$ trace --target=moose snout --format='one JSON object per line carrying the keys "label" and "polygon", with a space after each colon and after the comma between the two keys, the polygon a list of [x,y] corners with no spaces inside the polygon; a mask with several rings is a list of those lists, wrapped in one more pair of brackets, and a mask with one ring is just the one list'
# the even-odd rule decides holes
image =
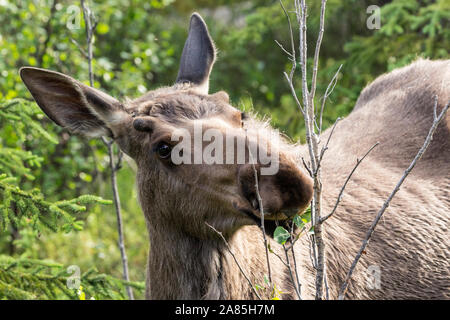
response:
{"label": "moose snout", "polygon": [[[258,199],[257,190],[258,188],[265,217],[276,219],[282,219],[282,217],[291,217],[298,213],[302,212],[308,207],[313,195],[313,184],[312,179],[299,169],[293,162],[287,161],[280,161],[279,169],[274,175],[262,175],[260,169],[261,165],[245,164],[239,168],[238,178],[241,195],[247,200],[252,209],[257,210],[261,213],[260,203]],[[257,185],[255,177],[255,169],[257,174]]]}

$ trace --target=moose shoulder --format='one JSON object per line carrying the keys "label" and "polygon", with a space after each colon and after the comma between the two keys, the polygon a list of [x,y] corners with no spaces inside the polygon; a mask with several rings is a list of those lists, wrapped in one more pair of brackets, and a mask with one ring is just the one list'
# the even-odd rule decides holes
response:
{"label": "moose shoulder", "polygon": [[[222,233],[252,283],[261,284],[267,271],[264,246],[258,225],[263,211],[268,235],[280,223],[305,210],[312,198],[312,181],[299,164],[307,152],[306,147],[291,145],[275,130],[231,106],[226,92],[209,94],[209,76],[216,58],[216,50],[203,19],[197,14],[193,14],[176,81],[173,86],[157,89],[125,104],[98,90],[88,87],[66,75],[48,70],[25,67],[20,72],[22,79],[36,101],[50,119],[74,133],[91,137],[110,136],[137,164],[137,183],[140,201],[147,223],[150,240],[146,296],[150,299],[255,299],[254,292],[240,271],[224,242],[212,228]],[[339,124],[322,165],[324,211],[331,210],[343,182],[357,159],[377,140],[381,145],[368,157],[349,184],[340,208],[324,229],[325,234],[328,283],[331,298],[335,297],[363,237],[377,210],[421,145],[432,122],[434,95],[438,96],[439,109],[449,100],[450,61],[419,61],[380,77],[363,91],[352,113]],[[448,224],[450,213],[450,120],[449,115],[441,124],[428,151],[393,202],[389,212],[377,229],[364,257],[356,270],[348,294],[352,298],[362,299],[369,298],[449,298],[449,253]],[[294,246],[303,298],[314,298],[314,271],[311,265],[308,238],[303,236]],[[272,278],[285,299],[294,298],[294,290],[287,267],[271,253]],[[252,163],[248,150],[254,147],[263,150],[277,170],[271,174],[263,174],[268,166],[259,155]],[[195,160],[198,154],[208,155],[209,141],[214,141],[220,147],[210,154],[215,158],[209,163]],[[188,146],[179,154],[183,162],[175,164],[173,158],[178,145],[173,138],[183,136],[177,141]],[[371,269],[380,273],[378,286],[370,286]],[[198,128],[210,139],[195,141]],[[283,250],[272,244],[272,249],[280,256]],[[260,139],[261,134],[278,139]],[[326,131],[321,139],[326,139],[331,131]],[[244,146],[244,152],[239,152],[239,145]]]}

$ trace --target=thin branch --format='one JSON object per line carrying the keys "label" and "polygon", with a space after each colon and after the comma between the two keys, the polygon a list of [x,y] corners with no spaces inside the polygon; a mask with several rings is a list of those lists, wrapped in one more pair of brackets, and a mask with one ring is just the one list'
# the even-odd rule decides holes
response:
{"label": "thin branch", "polygon": [[122,167],[123,157],[124,153],[119,150],[118,155],[118,159],[116,165],[115,163],[114,169],[115,171],[119,171]]}
{"label": "thin branch", "polygon": [[284,72],[284,74],[287,80],[291,90],[291,92],[297,105],[299,109],[305,117],[305,111],[301,104],[301,103],[298,98],[296,93],[295,90],[293,83],[290,78],[286,72]]}
{"label": "thin branch", "polygon": [[301,299],[301,285],[299,276],[298,271],[297,263],[296,261],[294,249],[293,245],[290,247],[291,248],[286,250],[291,250],[292,255],[293,259],[294,266],[294,270],[296,277],[297,281],[297,285],[298,289],[299,299]]}
{"label": "thin branch", "polygon": [[316,268],[317,270],[317,260],[316,247],[314,237],[312,234],[309,239],[310,241],[310,256],[311,264],[315,270]]}
{"label": "thin branch", "polygon": [[299,290],[299,289],[296,284],[296,281],[295,281],[293,276],[291,264],[290,265],[289,253],[288,255],[289,249],[288,251],[283,243],[283,247],[285,255],[286,261],[287,261],[288,269],[290,275],[291,281],[293,285],[297,295],[299,299],[300,300],[301,300],[301,296]]}
{"label": "thin branch", "polygon": [[222,232],[221,232],[216,229],[211,225],[206,222],[204,223],[209,227],[215,232],[219,235],[224,242],[229,252],[233,258],[238,267],[240,271],[247,281],[252,289],[254,293],[258,298],[258,299],[263,300],[257,292],[251,281],[244,271],[240,264],[239,263],[235,255],[224,236],[223,236]]}
{"label": "thin branch", "polygon": [[273,288],[272,276],[269,256],[269,246],[267,240],[265,229],[264,220],[264,210],[262,200],[259,189],[258,176],[256,168],[254,164],[255,162],[252,153],[250,149],[250,144],[247,135],[247,130],[245,127],[245,138],[249,153],[249,161],[252,165],[253,170],[255,179],[255,188],[260,214],[260,221],[261,225],[260,228],[262,232],[263,237],[263,241],[265,249],[266,259],[268,271],[268,275],[270,287],[271,291]]}
{"label": "thin branch", "polygon": [[293,82],[293,78],[297,64],[296,60],[295,43],[293,34],[292,25],[289,15],[286,10],[282,0],[279,0],[280,5],[286,17],[288,23],[290,35],[291,49],[291,53],[287,53],[291,58],[292,64],[293,62],[292,66],[289,79],[291,83]]}
{"label": "thin branch", "polygon": [[[299,300],[301,300],[301,285],[298,273],[298,270],[295,255],[294,248],[294,244],[295,240],[292,239],[292,235],[294,234],[294,222],[291,223],[291,229],[290,231],[291,237],[289,238],[290,246],[288,249],[284,244],[283,247],[286,253],[290,250],[292,255],[292,259],[294,264],[294,269],[296,277],[296,283],[292,278],[292,281],[298,295]],[[304,228],[303,228],[298,235],[297,240],[300,236],[300,235]],[[289,262],[289,266],[290,268],[290,264]],[[288,257],[287,254],[286,257]]]}
{"label": "thin branch", "polygon": [[44,29],[45,29],[46,33],[46,37],[43,43],[42,48],[43,49],[38,50],[37,61],[38,66],[42,67],[43,58],[47,50],[48,44],[50,40],[53,30],[52,23],[56,10],[56,5],[58,4],[58,0],[54,0],[52,6],[50,10],[50,15],[48,19],[47,23]]}
{"label": "thin branch", "polygon": [[302,162],[305,168],[310,176],[311,177],[313,177],[313,175],[309,167],[306,163],[303,157],[302,158]]}
{"label": "thin branch", "polygon": [[317,172],[320,168],[321,163],[326,150],[328,150],[328,146],[335,129],[335,128],[337,125],[337,124],[341,119],[342,118],[338,117],[333,125],[333,126],[325,144],[321,150],[321,152],[319,158],[318,165],[316,170]]}
{"label": "thin branch", "polygon": [[322,126],[323,114],[326,101],[333,91],[337,83],[337,77],[343,65],[341,64],[333,77],[328,85],[324,95],[322,99],[321,110],[320,108],[319,125],[319,135],[322,131]]}
{"label": "thin branch", "polygon": [[255,180],[255,189],[260,213],[261,229],[263,237],[263,240],[265,248],[266,257],[268,272],[269,283],[272,290],[273,286],[272,277],[269,256],[268,244],[266,235],[265,231],[264,218],[264,210],[262,200],[259,189],[258,176],[256,168],[254,164],[253,157],[249,148],[249,154],[251,161],[253,169]]}
{"label": "thin branch", "polygon": [[301,231],[300,229],[300,232],[298,234],[293,240],[291,238],[290,244],[287,246],[286,247],[287,250],[289,250],[293,248],[295,244],[298,240],[302,234],[306,229],[306,228],[304,225]]}
{"label": "thin branch", "polygon": [[371,147],[361,159],[357,159],[357,162],[348,176],[344,184],[341,189],[337,199],[334,207],[330,213],[324,217],[320,219],[320,223],[324,222],[328,219],[335,213],[337,208],[339,204],[342,199],[343,194],[347,184],[350,180],[353,174],[361,163],[373,149],[379,145],[379,141]]}
{"label": "thin branch", "polygon": [[93,58],[92,46],[92,42],[97,22],[96,22],[92,12],[86,4],[84,0],[80,0],[81,6],[83,11],[83,15],[85,23],[86,34],[87,40],[87,56],[88,60],[89,76],[90,86],[93,87],[94,85],[94,76],[92,64]]}
{"label": "thin branch", "polygon": [[[120,198],[117,185],[117,177],[116,175],[117,169],[120,165],[122,157],[120,150],[119,153],[119,159],[117,164],[114,164],[114,160],[113,141],[108,142],[105,137],[102,137],[103,143],[107,146],[111,173],[111,180],[114,203],[117,220],[117,223],[119,239],[118,243],[121,256],[123,271],[123,277],[125,281],[130,281],[128,267],[128,261],[125,248],[122,217],[121,211]],[[94,87],[94,76],[92,63],[93,59],[92,41],[96,27],[98,22],[95,18],[92,12],[86,4],[84,0],[80,0],[86,29],[87,47],[87,54],[83,49],[82,51],[87,58],[88,62],[90,87]],[[126,288],[127,293],[130,300],[134,300],[134,295],[131,287],[127,285]]]}
{"label": "thin branch", "polygon": [[275,40],[275,42],[281,49],[287,56],[288,54],[289,59],[292,61],[293,61],[293,57],[291,53],[287,51],[284,47],[279,41]]}
{"label": "thin branch", "polygon": [[318,69],[319,57],[320,50],[324,32],[324,24],[325,14],[326,4],[326,0],[322,0],[321,6],[320,25],[319,33],[316,44],[314,57],[313,68],[312,79],[310,95],[310,99],[311,99],[310,103],[314,103],[313,99],[314,99],[316,87]]}
{"label": "thin branch", "polygon": [[327,273],[326,264],[324,264],[324,283],[326,296],[325,296],[327,301],[328,299],[329,301],[329,288],[327,278]]}
{"label": "thin branch", "polygon": [[70,39],[71,41],[77,48],[81,53],[85,59],[89,59],[89,57],[85,50],[81,47],[81,45],[74,39],[72,38]]}
{"label": "thin branch", "polygon": [[270,253],[274,254],[283,264],[286,268],[289,268],[289,265],[285,262],[281,256],[274,251],[270,249]]}
{"label": "thin branch", "polygon": [[[114,161],[113,143],[107,144],[109,159],[109,163],[111,171],[111,179],[113,195],[114,202],[117,221],[117,225],[119,237],[119,241],[118,242],[121,255],[123,271],[123,276],[126,281],[129,281],[128,261],[125,248],[124,234],[123,229],[123,224],[121,212],[121,207],[119,194],[117,184],[117,179]],[[126,286],[127,293],[130,299],[130,300],[134,300],[134,297],[132,289],[130,286]]]}
{"label": "thin branch", "polygon": [[424,143],[402,176],[376,216],[370,227],[354,260],[350,268],[339,292],[338,299],[343,300],[347,291],[349,282],[354,270],[362,255],[379,221],[386,210],[389,206],[391,201],[399,190],[401,186],[409,174],[415,166],[427,149],[429,145],[432,140],[433,135],[436,130],[438,125],[448,110],[450,104],[450,100],[437,117],[437,99],[436,97],[433,113],[433,122]]}
{"label": "thin branch", "polygon": [[253,168],[255,177],[255,183],[256,193],[258,201],[260,212],[261,223],[261,227],[263,238],[265,249],[267,264],[268,270],[268,274],[269,282],[272,289],[273,286],[271,270],[270,262],[269,258],[268,245],[267,239],[265,231],[264,220],[264,213],[262,199],[260,195],[259,189],[258,178],[257,172],[255,167],[253,164]]}

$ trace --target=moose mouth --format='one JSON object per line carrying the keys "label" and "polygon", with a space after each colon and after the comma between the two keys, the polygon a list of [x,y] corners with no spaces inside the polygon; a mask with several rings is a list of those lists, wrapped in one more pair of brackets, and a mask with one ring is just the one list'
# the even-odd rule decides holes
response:
{"label": "moose mouth", "polygon": [[[264,231],[267,236],[273,238],[275,230],[278,226],[282,226],[290,230],[290,223],[291,219],[299,210],[289,210],[289,216],[285,213],[280,213],[273,215],[274,214],[268,215],[264,215]],[[254,222],[255,225],[261,227],[261,216],[259,210],[255,210],[251,210],[247,208],[238,208],[235,206],[236,209]],[[294,223],[293,228],[294,233],[298,227]],[[259,214],[257,214],[253,211],[255,211]]]}
{"label": "moose mouth", "polygon": [[[260,223],[261,219],[261,212],[258,201],[253,201],[248,203],[252,206],[243,206],[233,201],[233,207],[240,212],[244,214],[255,222]],[[281,221],[293,218],[296,214],[300,212],[299,208],[292,208],[290,209],[285,209],[279,212],[274,213],[270,212],[264,212],[264,220],[277,220]]]}

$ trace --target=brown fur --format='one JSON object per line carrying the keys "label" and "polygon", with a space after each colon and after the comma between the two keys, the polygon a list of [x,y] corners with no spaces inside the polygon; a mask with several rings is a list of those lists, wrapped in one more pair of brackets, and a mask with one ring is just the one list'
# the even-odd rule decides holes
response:
{"label": "brown fur", "polygon": [[[330,212],[342,185],[358,158],[378,140],[381,144],[360,166],[347,187],[343,201],[335,216],[326,223],[325,232],[328,282],[331,298],[337,298],[337,292],[369,226],[375,215],[422,144],[432,123],[434,94],[439,96],[439,110],[450,97],[448,88],[450,61],[433,61],[420,60],[411,65],[380,77],[363,91],[354,111],[338,125],[323,163],[324,212]],[[405,183],[377,228],[363,257],[354,274],[348,294],[349,299],[432,299],[449,297],[449,256],[448,223],[450,208],[450,152],[449,115],[441,124],[428,151]],[[176,226],[176,218],[162,221],[157,217],[165,216],[164,211],[184,212],[191,209],[184,201],[176,202],[165,193],[159,194],[160,208],[156,208],[146,201],[149,193],[157,193],[152,185],[145,182],[155,179],[149,177],[150,172],[138,171],[138,185],[145,187],[140,190],[141,203],[148,219],[151,248],[149,257],[148,298],[241,299],[256,298],[221,241],[212,234],[199,236],[198,230],[206,231],[202,225],[204,217],[192,216],[197,235],[188,235],[183,229],[187,227]],[[263,284],[263,274],[267,274],[264,250],[260,232],[256,226],[243,226],[227,238],[241,265],[254,283]],[[307,237],[303,237],[296,246],[297,262],[301,276],[303,298],[314,298],[314,271],[311,267]],[[179,190],[189,202],[206,209],[222,219],[226,215],[216,201],[174,180],[168,190]],[[271,263],[275,282],[287,298],[295,297],[288,272],[275,256],[271,254]],[[367,289],[368,274],[367,268],[372,265],[379,266],[381,271],[381,289]],[[306,146],[298,148],[302,155],[307,156]],[[272,247],[282,255],[277,245],[272,243]],[[237,222],[229,219],[220,224]],[[153,172],[161,179],[162,172]],[[326,141],[328,130],[321,139]],[[164,174],[162,179],[171,179]]]}
{"label": "brown fur", "polygon": [[[139,198],[147,223],[150,240],[146,297],[150,299],[255,299],[254,294],[220,237],[206,223],[223,233],[245,272],[254,284],[263,285],[267,266],[261,232],[258,227],[260,212],[256,199],[253,166],[247,164],[209,164],[176,165],[158,155],[157,146],[162,142],[171,145],[170,136],[180,127],[192,133],[194,123],[202,123],[204,128],[214,128],[224,133],[230,128],[240,142],[251,143],[259,130],[276,133],[267,123],[242,114],[230,105],[226,93],[207,94],[209,72],[214,62],[215,50],[201,16],[194,14],[178,77],[179,82],[173,86],[152,91],[142,97],[124,104],[63,74],[35,68],[22,68],[21,77],[40,106],[51,119],[73,132],[93,136],[111,135],[123,151],[136,161]],[[419,60],[411,65],[381,76],[363,91],[352,113],[338,125],[322,164],[324,214],[330,212],[342,185],[355,163],[377,140],[381,143],[359,167],[348,185],[342,202],[334,217],[328,220],[324,228],[328,281],[330,297],[334,298],[373,218],[422,144],[432,123],[434,94],[439,96],[439,110],[450,100],[450,60],[438,61]],[[356,299],[425,299],[450,298],[449,264],[450,168],[450,113],[440,125],[428,150],[396,196],[378,226],[354,274],[347,296]],[[312,197],[312,181],[301,169],[301,156],[307,157],[306,146],[292,145],[283,140],[278,145],[270,144],[266,146],[269,152],[279,151],[279,172],[273,176],[260,176],[261,164],[256,165],[268,233],[273,232],[275,219],[284,220],[295,211],[304,211]],[[303,298],[314,298],[314,271],[311,266],[309,241],[305,235],[296,243],[295,252]],[[285,299],[295,298],[288,270],[274,254],[270,255],[274,283]],[[381,289],[368,289],[368,268],[374,264],[381,270]],[[282,249],[271,239],[271,248],[283,257]],[[330,133],[329,129],[320,138],[325,141]],[[269,298],[269,292],[259,292],[265,298]],[[198,47],[207,50],[198,55]],[[193,79],[194,83],[186,83],[186,79]]]}

